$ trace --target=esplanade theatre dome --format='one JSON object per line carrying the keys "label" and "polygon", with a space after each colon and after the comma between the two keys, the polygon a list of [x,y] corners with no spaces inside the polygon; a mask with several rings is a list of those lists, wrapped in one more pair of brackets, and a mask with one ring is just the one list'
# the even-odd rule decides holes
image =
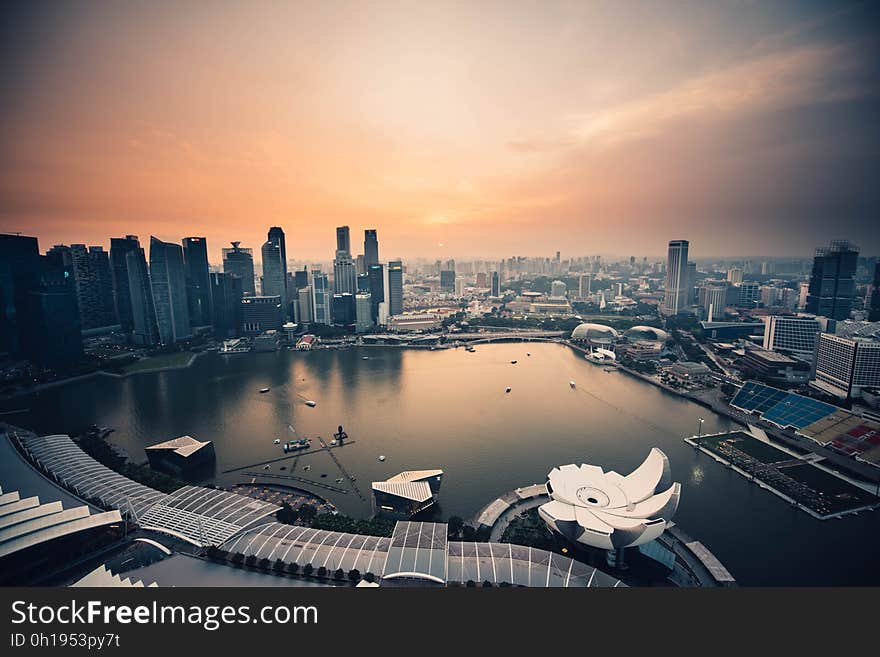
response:
{"label": "esplanade theatre dome", "polygon": [[659,328],[648,326],[634,326],[624,332],[624,336],[631,341],[636,342],[648,341],[655,342],[666,342],[669,337],[667,332]]}
{"label": "esplanade theatre dome", "polygon": [[619,332],[609,326],[593,323],[583,323],[574,328],[571,335],[571,339],[585,341],[595,345],[609,345],[619,338]]}

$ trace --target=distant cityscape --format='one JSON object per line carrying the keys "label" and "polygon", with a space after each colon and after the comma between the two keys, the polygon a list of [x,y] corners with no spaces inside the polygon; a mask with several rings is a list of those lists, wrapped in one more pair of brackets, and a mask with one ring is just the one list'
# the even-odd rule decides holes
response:
{"label": "distant cityscape", "polygon": [[[274,226],[261,247],[261,272],[257,273],[253,250],[234,241],[223,252],[222,265],[210,265],[205,237],[184,237],[179,245],[150,237],[148,251],[135,234],[111,239],[109,252],[100,246],[54,245],[41,254],[37,237],[0,234],[2,309],[0,324],[3,386],[12,389],[34,380],[51,379],[157,353],[189,349],[212,340],[226,343],[226,349],[275,348],[308,334],[320,340],[379,333],[406,334],[460,331],[463,325],[493,328],[572,328],[581,317],[612,325],[633,318],[662,327],[691,317],[690,326],[708,341],[710,365],[726,360],[730,367],[781,385],[805,385],[843,400],[876,405],[880,376],[880,349],[877,338],[880,316],[880,264],[876,255],[861,256],[857,246],[841,240],[817,248],[812,260],[769,259],[696,260],[687,240],[670,240],[666,261],[644,257],[610,260],[599,257],[515,257],[494,261],[380,259],[378,231],[365,229],[362,253],[355,255],[348,226],[337,227],[333,263],[305,264],[289,257],[283,228]],[[650,363],[660,356],[628,345],[621,355]]]}

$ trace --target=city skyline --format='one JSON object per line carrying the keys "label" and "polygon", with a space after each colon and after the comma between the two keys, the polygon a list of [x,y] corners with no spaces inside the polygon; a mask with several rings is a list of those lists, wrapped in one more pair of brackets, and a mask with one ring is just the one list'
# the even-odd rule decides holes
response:
{"label": "city skyline", "polygon": [[880,201],[870,177],[877,164],[877,40],[871,28],[877,9],[865,3],[831,7],[793,2],[770,5],[556,5],[442,3],[417,9],[393,3],[229,7],[225,12],[209,12],[195,4],[55,7],[37,2],[13,11],[3,29],[6,61],[16,63],[0,84],[6,108],[0,164],[0,231],[39,236],[43,250],[55,244],[85,243],[109,248],[110,237],[131,234],[176,242],[188,234],[207,237],[211,263],[220,263],[220,249],[233,239],[259,252],[267,226],[280,226],[290,238],[289,260],[332,260],[331,230],[349,224],[360,246],[362,229],[379,228],[385,257],[494,258],[521,255],[613,253],[662,257],[669,238],[687,238],[701,258],[754,253],[769,257],[810,257],[816,245],[841,236],[854,241],[866,256],[880,251],[875,223]]}

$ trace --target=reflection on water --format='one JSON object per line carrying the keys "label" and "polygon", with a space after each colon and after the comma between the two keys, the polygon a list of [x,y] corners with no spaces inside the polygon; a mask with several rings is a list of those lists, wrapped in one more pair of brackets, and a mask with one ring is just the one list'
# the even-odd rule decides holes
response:
{"label": "reflection on water", "polygon": [[[670,458],[673,474],[684,487],[677,521],[685,530],[709,546],[741,582],[771,584],[880,584],[876,555],[880,549],[880,517],[875,513],[826,522],[816,521],[684,444],[682,438],[695,432],[698,417],[705,418],[705,434],[730,428],[728,420],[622,373],[606,371],[563,346],[533,343],[478,346],[475,352],[364,348],[341,351],[255,353],[225,356],[209,354],[197,359],[191,368],[118,379],[103,377],[46,391],[14,405],[33,409],[15,420],[46,432],[69,432],[95,423],[116,429],[111,438],[133,458],[144,460],[144,446],[185,434],[215,442],[217,483],[228,484],[252,479],[244,473],[221,474],[224,470],[283,456],[273,440],[305,436],[330,440],[339,423],[347,430],[351,443],[333,452],[365,493],[370,483],[407,469],[442,468],[446,472],[441,497],[444,513],[469,517],[499,494],[520,486],[543,481],[554,465],[586,462],[627,473],[641,463],[653,445],[662,448]],[[268,473],[294,475],[332,486],[341,474],[327,453],[299,455],[272,465]],[[347,481],[339,484],[348,494],[313,488],[351,515],[368,515],[371,505],[360,500]],[[318,402],[314,409],[302,403],[308,398]]]}

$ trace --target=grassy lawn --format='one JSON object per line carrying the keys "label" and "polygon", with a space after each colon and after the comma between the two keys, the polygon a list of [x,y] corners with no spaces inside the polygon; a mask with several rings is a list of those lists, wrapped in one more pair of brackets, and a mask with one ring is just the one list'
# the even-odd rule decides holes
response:
{"label": "grassy lawn", "polygon": [[167,367],[183,367],[187,365],[193,354],[189,352],[174,352],[176,353],[167,354],[146,358],[123,368],[122,373],[128,374],[141,371]]}

